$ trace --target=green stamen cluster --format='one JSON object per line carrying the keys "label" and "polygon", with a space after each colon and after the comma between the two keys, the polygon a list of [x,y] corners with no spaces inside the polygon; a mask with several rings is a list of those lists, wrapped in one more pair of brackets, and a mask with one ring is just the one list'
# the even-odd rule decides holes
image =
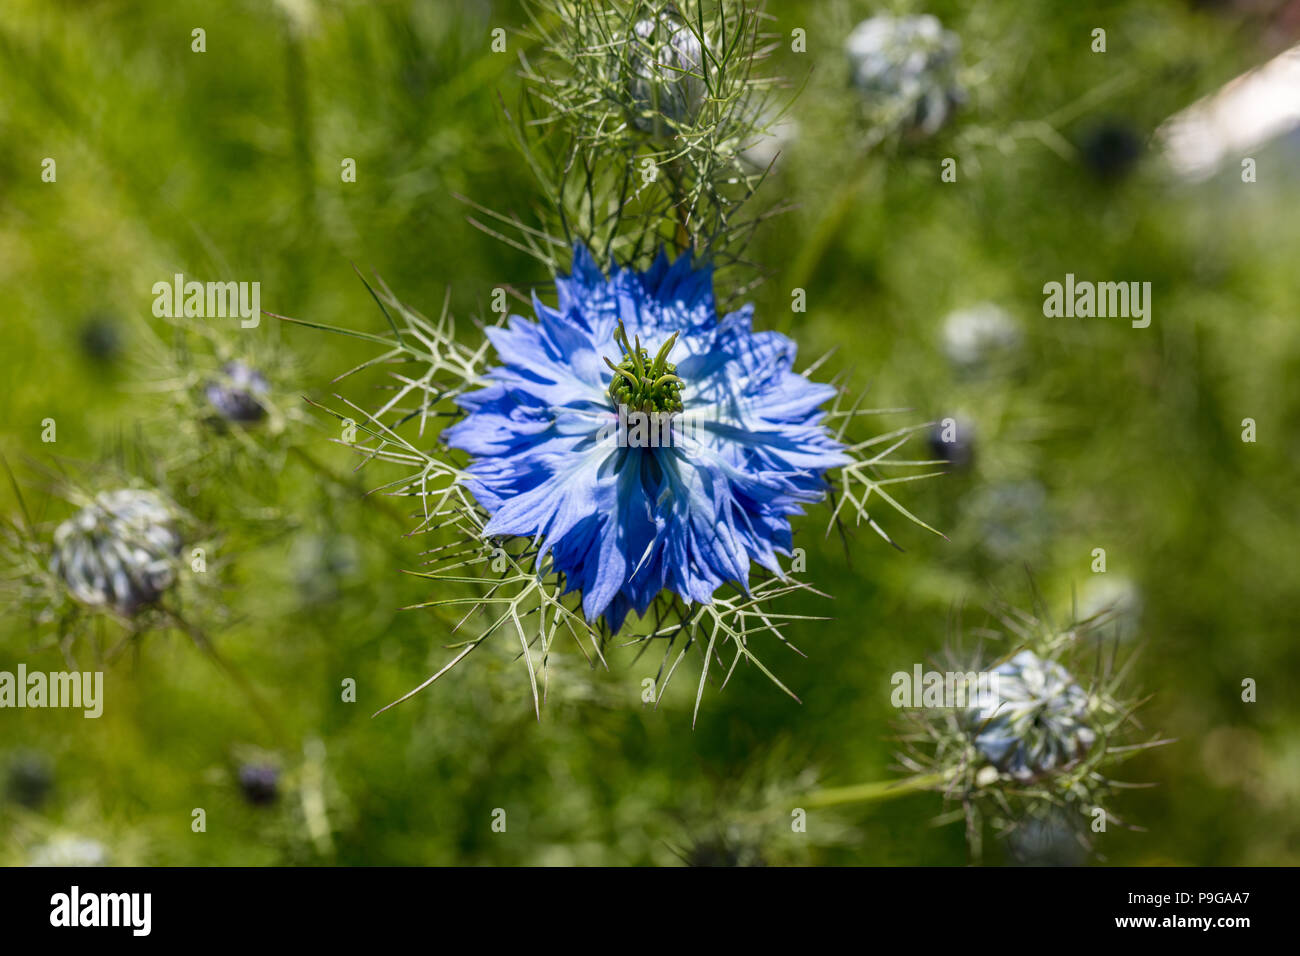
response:
{"label": "green stamen cluster", "polygon": [[624,356],[617,366],[607,356],[604,361],[615,373],[608,391],[615,404],[625,406],[632,412],[682,412],[681,390],[684,383],[676,374],[676,366],[666,360],[678,336],[675,332],[662,346],[653,361],[637,337],[634,345],[629,343],[624,324],[620,322],[614,337]]}

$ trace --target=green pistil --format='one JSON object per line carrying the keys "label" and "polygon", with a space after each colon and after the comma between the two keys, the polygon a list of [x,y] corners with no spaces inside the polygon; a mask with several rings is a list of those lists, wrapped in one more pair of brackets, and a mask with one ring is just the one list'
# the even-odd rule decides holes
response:
{"label": "green pistil", "polygon": [[624,356],[617,365],[606,357],[605,362],[615,373],[608,391],[616,406],[626,406],[628,411],[651,412],[682,412],[681,390],[684,383],[676,374],[676,366],[666,360],[679,334],[675,332],[662,346],[652,361],[637,337],[634,345],[629,342],[622,321],[615,332],[615,340]]}

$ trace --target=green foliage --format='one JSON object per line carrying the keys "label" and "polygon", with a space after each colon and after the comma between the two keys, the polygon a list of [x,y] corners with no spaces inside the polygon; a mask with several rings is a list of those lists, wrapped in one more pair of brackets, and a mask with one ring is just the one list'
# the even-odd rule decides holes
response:
{"label": "green foliage", "polygon": [[[105,669],[104,716],[61,710],[0,710],[0,862],[21,863],[63,836],[98,840],[114,862],[172,864],[680,863],[683,856],[775,863],[962,864],[969,859],[964,826],[931,827],[944,798],[898,785],[889,674],[936,657],[949,636],[997,623],[986,607],[1031,605],[1025,564],[1057,620],[1072,620],[1101,578],[1126,577],[1141,596],[1140,616],[1102,621],[1103,633],[1146,646],[1125,675],[1125,701],[1142,692],[1144,723],[1179,742],[1132,755],[1121,778],[1158,784],[1115,796],[1125,822],[1093,840],[1108,863],[1296,864],[1300,704],[1282,685],[1297,669],[1296,433],[1300,433],[1300,334],[1294,321],[1294,149],[1280,144],[1259,151],[1260,182],[1243,185],[1234,170],[1195,188],[1172,182],[1150,142],[1160,121],[1272,53],[1249,22],[1170,0],[1086,5],[936,2],[924,8],[963,38],[959,79],[968,96],[942,130],[921,142],[881,135],[847,77],[842,38],[879,5],[784,1],[757,15],[726,3],[691,32],[727,37],[701,67],[704,120],[625,111],[606,97],[646,46],[613,39],[648,4],[593,4],[605,51],[557,75],[542,66],[577,40],[558,33],[552,5],[385,1],[208,4],[15,1],[0,24],[0,285],[6,290],[5,407],[0,444],[27,507],[5,483],[2,510],[16,550],[0,640],[0,671],[62,668],[69,633],[78,664]],[[714,243],[725,296],[755,299],[757,326],[793,333],[805,357],[832,353],[819,372],[895,411],[836,493],[843,536],[811,514],[796,540],[807,566],[782,584],[781,617],[756,617],[740,598],[689,620],[665,619],[628,647],[601,644],[508,554],[490,612],[503,637],[404,705],[370,717],[461,653],[467,563],[492,555],[444,548],[447,521],[473,521],[473,511],[426,456],[451,394],[483,366],[479,333],[465,322],[453,351],[388,289],[430,315],[487,316],[490,290],[546,283],[574,235],[627,259],[650,254],[630,240],[640,215],[665,223],[663,241]],[[211,575],[174,620],[138,631],[100,614],[75,633],[38,614],[52,528],[73,513],[62,474],[97,492],[120,481],[162,489],[191,519]],[[259,280],[266,311],[351,331],[332,336],[266,315],[258,329],[170,323],[153,317],[151,286],[180,272],[197,280]],[[1042,285],[1066,275],[1152,281],[1153,325],[1042,316]],[[941,344],[945,316],[987,300],[1005,307],[1023,333],[1013,362],[981,370],[954,368]],[[269,427],[214,428],[202,385],[234,356],[261,363],[271,383]],[[935,457],[902,422],[971,420],[975,457],[943,478],[896,487]],[[1102,181],[1088,171],[1080,146],[1108,118],[1131,125],[1147,152],[1129,177]],[[16,800],[6,781],[32,750],[48,757],[55,783],[37,807]],[[282,770],[278,800],[253,806],[240,794],[239,766],[270,759]],[[652,159],[663,174],[640,196],[615,206],[627,155]],[[881,520],[900,553],[866,530],[895,502],[948,536]],[[518,109],[523,83],[551,90],[553,111],[533,116]],[[749,161],[765,130],[783,139],[774,160]],[[359,443],[339,448],[340,421],[320,407],[356,421]],[[333,376],[377,357],[334,398]],[[791,833],[792,808],[808,810],[808,833]],[[1258,680],[1258,703],[1242,703],[1242,679]],[[1097,26],[1108,30],[1108,53],[1088,49]],[[58,182],[41,182],[43,158],[57,159]],[[191,52],[194,27],[207,29],[207,53]],[[765,52],[753,73],[733,49]],[[40,442],[44,419],[58,422],[58,442]],[[940,181],[943,159],[956,159],[957,182]],[[1093,549],[1106,549],[1107,573],[1093,575]],[[507,52],[492,52],[492,29],[507,30]],[[207,832],[191,831],[193,809],[206,809]],[[792,30],[806,30],[807,53],[791,50]],[[765,667],[802,702],[773,692]],[[728,684],[694,715],[701,691]],[[984,859],[1004,859],[988,831]]]}

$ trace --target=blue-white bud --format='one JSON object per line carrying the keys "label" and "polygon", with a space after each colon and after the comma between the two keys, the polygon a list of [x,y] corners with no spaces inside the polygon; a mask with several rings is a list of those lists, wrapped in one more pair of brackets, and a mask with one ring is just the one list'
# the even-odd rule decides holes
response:
{"label": "blue-white bud", "polygon": [[632,73],[630,92],[637,111],[633,120],[638,129],[655,133],[665,127],[657,118],[664,117],[677,126],[690,126],[697,120],[706,98],[706,86],[702,76],[704,55],[700,40],[689,27],[667,15],[636,22],[634,29],[637,40],[629,58]]}
{"label": "blue-white bud", "polygon": [[847,38],[845,45],[854,85],[882,106],[911,132],[924,136],[931,135],[940,128],[963,97],[954,77],[961,41],[955,34],[945,30],[933,15],[899,17],[879,15],[860,22]]}
{"label": "blue-white bud", "polygon": [[966,714],[976,749],[996,769],[1022,782],[1028,782],[1069,768],[1087,755],[1098,738],[1089,724],[1089,695],[1061,665],[1051,660],[1044,660],[1030,650],[1023,650],[995,669],[995,706],[986,710],[972,709]]}
{"label": "blue-white bud", "polygon": [[88,606],[111,609],[130,617],[145,606],[155,603],[175,581],[175,559],[182,545],[174,513],[160,495],[151,491],[124,489],[99,494],[93,502],[56,528],[51,569],[64,583],[74,599]]}

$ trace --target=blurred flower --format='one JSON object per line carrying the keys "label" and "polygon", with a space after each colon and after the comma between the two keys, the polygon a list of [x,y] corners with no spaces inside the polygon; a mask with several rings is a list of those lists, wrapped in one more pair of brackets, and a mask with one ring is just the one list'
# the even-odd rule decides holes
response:
{"label": "blurred flower", "polygon": [[670,128],[688,127],[694,124],[704,103],[707,92],[703,76],[703,51],[700,39],[690,27],[674,17],[661,13],[652,19],[642,19],[635,24],[634,32],[639,42],[630,57],[631,78],[630,94],[636,110],[632,120],[639,130],[657,133],[663,129],[661,118],[668,119]]}
{"label": "blurred flower", "polygon": [[149,491],[123,489],[99,494],[94,501],[55,529],[51,569],[77,601],[90,606],[110,608],[128,617],[136,614],[142,607],[154,604],[175,581],[174,558],[180,553],[181,543],[174,513],[159,493]]}
{"label": "blurred flower", "polygon": [[944,349],[950,361],[958,367],[969,369],[988,364],[1011,353],[1019,346],[1021,339],[1019,326],[1006,310],[993,303],[982,303],[968,308],[954,311],[947,316],[943,324],[942,337]]}
{"label": "blurred flower", "polygon": [[241,790],[248,803],[257,806],[264,806],[275,802],[278,796],[278,789],[280,770],[271,764],[251,763],[242,765],[238,771],[238,779]]}
{"label": "blurred flower", "polygon": [[43,754],[33,751],[19,751],[11,756],[7,769],[6,782],[6,792],[10,799],[30,809],[36,809],[45,802],[54,786],[54,773],[51,761]]}
{"label": "blurred flower", "polygon": [[929,448],[933,457],[945,461],[957,469],[967,469],[973,464],[975,453],[975,426],[966,418],[946,416],[931,427],[928,437]]}
{"label": "blurred flower", "polygon": [[[762,124],[781,112],[773,103],[782,84],[762,71],[762,63],[772,51],[766,13],[746,0],[693,3],[653,0],[611,3],[604,0],[531,0],[536,12],[528,33],[540,53],[524,71],[526,87],[517,137],[539,179],[548,212],[543,213],[546,232],[585,244],[602,263],[615,256],[639,267],[664,243],[671,254],[707,248],[722,271],[734,263],[726,253],[747,242],[754,222],[736,213],[755,196],[767,165],[756,166],[741,155],[761,140]],[[565,245],[529,247],[553,276],[567,266]]]}
{"label": "blurred flower", "polygon": [[899,125],[914,135],[927,136],[937,133],[964,96],[955,78],[961,39],[952,32],[944,30],[939,20],[931,15],[896,17],[888,15],[879,15],[860,22],[848,36],[845,46],[851,69],[852,82]]}
{"label": "blurred flower", "polygon": [[69,835],[55,837],[35,849],[32,853],[28,865],[32,867],[99,867],[109,865],[110,860],[108,851],[100,842],[90,839]]}
{"label": "blurred flower", "polygon": [[[572,276],[558,279],[559,309],[533,301],[538,322],[514,316],[508,327],[487,330],[503,365],[487,371],[488,387],[457,398],[469,415],[443,435],[447,444],[472,454],[467,487],[492,516],[484,536],[517,535],[545,542],[538,560],[549,554],[570,590],[581,590],[587,621],[603,616],[616,632],[631,609],[641,615],[665,588],[689,602],[709,603],[716,589],[729,581],[748,586],[751,560],[781,577],[777,555],[790,553],[789,517],[826,495],[825,471],[851,461],[824,426],[821,408],[836,392],[792,371],[796,345],[781,333],[752,331],[752,306],[718,319],[709,268],[693,269],[687,253],[671,264],[662,252],[646,273],[619,268],[607,279],[584,248],[575,249]],[[658,447],[627,447],[617,436],[619,415],[613,393],[622,389],[639,410],[683,408],[673,419],[670,441]]]}
{"label": "blurred flower", "polygon": [[1031,560],[1040,557],[1048,545],[1050,537],[1047,491],[1039,481],[1027,479],[1015,481],[1003,481],[978,488],[969,498],[966,506],[976,539],[976,546],[996,562]]}
{"label": "blurred flower", "polygon": [[1046,812],[1033,814],[1015,823],[1004,833],[1008,855],[1013,863],[1024,866],[1076,866],[1082,864],[1088,855],[1088,846],[1080,837],[1079,831],[1068,822],[1065,810],[1053,806]]}
{"label": "blurred flower", "polygon": [[700,839],[678,854],[685,864],[692,867],[762,867],[767,865],[759,846],[747,841],[728,838],[720,833]]}
{"label": "blurred flower", "polygon": [[[1136,752],[1170,742],[1157,736],[1134,742],[1133,735],[1144,732],[1135,714],[1141,701],[1122,687],[1126,667],[1118,664],[1115,651],[1089,639],[1098,622],[1086,621],[1061,629],[1040,613],[1034,614],[1002,605],[995,616],[1017,648],[1009,659],[983,666],[983,650],[970,657],[954,652],[945,669],[960,673],[990,671],[981,686],[993,697],[962,708],[931,707],[910,711],[900,761],[911,773],[911,786],[934,790],[962,805],[973,856],[980,857],[985,824],[1005,838],[1012,858],[1029,863],[1071,862],[1066,835],[1086,846],[1090,835],[1086,823],[1102,812],[1109,823],[1123,823],[1106,807],[1120,788],[1133,786],[1110,778],[1109,771]],[[1087,687],[1073,675],[1088,673]]]}
{"label": "blurred flower", "polygon": [[93,314],[87,317],[82,324],[79,336],[79,341],[83,354],[94,361],[106,364],[113,362],[119,357],[122,349],[121,335],[117,323],[110,315]]}
{"label": "blurred flower", "polygon": [[1139,623],[1144,603],[1141,590],[1134,581],[1124,576],[1112,573],[1091,575],[1085,584],[1080,595],[1077,614],[1081,621],[1104,615],[1105,620],[1115,625],[1122,636],[1132,633]]}
{"label": "blurred flower", "polygon": [[1030,650],[1023,650],[993,670],[997,678],[995,689],[997,699],[990,717],[979,709],[972,709],[967,714],[976,748],[996,768],[1022,782],[1032,781],[1045,774],[1068,768],[1086,755],[1098,738],[1088,723],[1089,696],[1061,665],[1051,660],[1044,660]]}
{"label": "blurred flower", "polygon": [[1089,129],[1082,138],[1079,145],[1080,155],[1087,168],[1101,180],[1111,181],[1121,178],[1133,169],[1142,153],[1142,140],[1130,125],[1114,120],[1108,120]]}
{"label": "blurred flower", "polygon": [[362,565],[362,556],[357,541],[348,535],[336,534],[312,534],[296,537],[290,548],[290,565],[295,583],[304,601],[315,604],[325,603],[337,598],[341,588],[356,579]]}
{"label": "blurred flower", "polygon": [[230,361],[223,366],[219,378],[207,383],[204,391],[209,402],[226,421],[246,424],[258,422],[265,417],[266,411],[260,400],[269,390],[269,385],[262,373],[239,361]]}

